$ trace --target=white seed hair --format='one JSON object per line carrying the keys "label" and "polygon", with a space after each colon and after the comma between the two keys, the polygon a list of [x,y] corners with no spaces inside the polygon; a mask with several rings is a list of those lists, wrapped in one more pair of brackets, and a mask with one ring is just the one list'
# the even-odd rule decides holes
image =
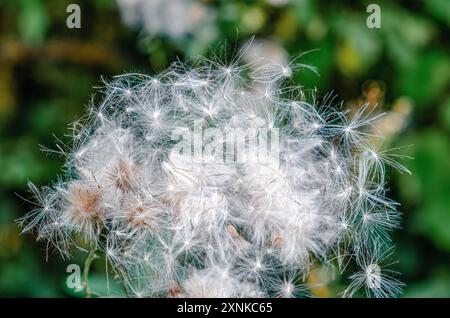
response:
{"label": "white seed hair", "polygon": [[[29,186],[36,199],[36,208],[21,220],[24,232],[35,230],[39,239],[45,239],[66,257],[78,242],[75,238],[81,235],[88,245],[104,252],[107,264],[124,285],[131,297],[289,297],[309,295],[306,277],[317,264],[336,261],[343,273],[354,258],[363,271],[353,275],[344,296],[351,296],[362,287],[369,296],[391,296],[401,291],[401,284],[385,275],[378,262],[383,254],[382,247],[389,244],[389,232],[400,224],[397,204],[387,197],[385,170],[386,165],[408,172],[396,159],[396,155],[373,146],[373,140],[379,138],[371,125],[382,115],[372,115],[368,105],[363,105],[352,118],[329,94],[320,101],[309,91],[296,84],[294,73],[301,69],[316,70],[295,60],[284,65],[269,61],[256,67],[246,63],[238,56],[230,65],[204,59],[193,67],[177,62],[160,75],[124,74],[106,84],[103,101],[97,106],[91,106],[87,116],[73,125],[73,148],[66,156],[67,179],[40,191],[33,183]],[[174,132],[194,130],[197,124],[203,129],[215,128],[222,132],[231,132],[237,129],[279,129],[279,156],[263,155],[257,159],[250,157],[225,163],[216,156],[204,157],[200,163],[185,155],[175,152]],[[229,151],[232,141],[218,138],[219,147]],[[205,148],[213,139],[204,141],[199,150]]]}

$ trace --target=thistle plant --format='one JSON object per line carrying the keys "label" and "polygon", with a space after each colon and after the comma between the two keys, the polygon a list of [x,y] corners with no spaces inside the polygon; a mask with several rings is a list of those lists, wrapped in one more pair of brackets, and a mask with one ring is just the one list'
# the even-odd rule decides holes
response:
{"label": "thistle plant", "polygon": [[[24,232],[33,231],[53,249],[68,258],[74,248],[81,245],[90,249],[85,271],[98,253],[104,255],[108,271],[121,282],[129,296],[144,297],[300,297],[309,295],[308,275],[320,265],[334,266],[349,282],[342,296],[353,296],[360,289],[370,296],[389,297],[401,292],[402,283],[395,278],[395,273],[384,266],[385,256],[391,253],[389,233],[400,224],[397,203],[387,197],[385,167],[390,166],[404,172],[409,171],[395,161],[396,155],[374,147],[379,137],[372,124],[383,115],[375,115],[368,105],[363,105],[354,113],[344,110],[331,94],[319,100],[314,90],[304,90],[293,78],[296,71],[316,69],[298,62],[298,57],[285,65],[270,61],[262,63],[244,63],[239,55],[229,63],[204,59],[190,65],[177,62],[160,75],[124,74],[105,84],[104,96],[100,104],[89,106],[87,115],[72,125],[73,146],[59,149],[66,158],[64,180],[40,189],[30,183],[37,208],[20,220]],[[356,273],[347,273],[349,268],[360,267]]]}

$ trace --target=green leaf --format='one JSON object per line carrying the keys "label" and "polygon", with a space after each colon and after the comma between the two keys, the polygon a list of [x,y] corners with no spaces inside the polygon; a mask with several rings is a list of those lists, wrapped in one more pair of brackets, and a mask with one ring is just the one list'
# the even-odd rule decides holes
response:
{"label": "green leaf", "polygon": [[450,1],[446,0],[425,0],[424,3],[427,10],[429,12],[435,17],[439,19],[448,25],[450,25]]}
{"label": "green leaf", "polygon": [[424,53],[414,65],[403,72],[399,82],[399,89],[400,93],[404,94],[414,99],[418,107],[422,107],[426,104],[436,101],[436,99],[448,86],[450,79],[450,61],[447,54],[444,52],[435,50]]}
{"label": "green leaf", "polygon": [[406,290],[403,297],[412,298],[428,298],[432,297],[441,298],[446,298],[450,297],[450,283],[449,285],[450,277],[450,272],[444,272],[442,273],[438,273],[435,275],[431,276],[426,280],[411,284]]}
{"label": "green leaf", "polygon": [[382,26],[380,30],[384,34],[386,41],[386,47],[389,55],[394,60],[396,64],[403,67],[412,66],[417,62],[416,60],[419,49],[424,47],[431,39],[435,31],[435,26],[429,20],[422,16],[395,6],[384,4],[382,7]]}
{"label": "green leaf", "polygon": [[450,182],[450,146],[447,135],[437,130],[429,130],[411,136],[402,141],[414,146],[409,148],[408,154],[415,158],[409,162],[408,167],[412,172],[412,175],[401,175],[399,181],[399,189],[401,196],[401,202],[407,203],[410,206],[417,206],[417,210],[414,214],[410,214],[410,230],[416,233],[424,235],[439,248],[450,252],[450,215],[449,211],[450,201]]}
{"label": "green leaf", "polygon": [[450,95],[446,97],[445,101],[444,101],[440,110],[441,111],[441,115],[440,117],[442,121],[446,128],[450,131]]}
{"label": "green leaf", "polygon": [[20,33],[23,40],[30,44],[38,44],[42,43],[46,35],[48,21],[46,9],[42,1],[40,0],[21,0],[21,8],[18,20]]}
{"label": "green leaf", "polygon": [[337,34],[338,39],[340,39],[336,57],[337,65],[343,74],[349,76],[361,74],[365,72],[377,62],[381,54],[382,48],[382,42],[379,32],[367,28],[365,19],[363,15],[336,15],[334,18],[334,24],[332,28]]}
{"label": "green leaf", "polygon": [[298,22],[300,26],[306,26],[317,14],[317,10],[315,4],[315,2],[311,0],[299,0],[294,2],[293,3],[293,10]]}

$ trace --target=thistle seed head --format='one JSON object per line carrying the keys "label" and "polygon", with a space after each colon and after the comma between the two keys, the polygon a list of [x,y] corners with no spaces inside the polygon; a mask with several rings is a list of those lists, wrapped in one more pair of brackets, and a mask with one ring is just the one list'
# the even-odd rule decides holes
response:
{"label": "thistle seed head", "polygon": [[104,251],[106,260],[133,296],[201,297],[293,297],[307,294],[306,277],[317,264],[334,262],[344,271],[349,259],[355,259],[362,271],[353,275],[344,296],[351,296],[361,287],[374,296],[389,296],[400,291],[401,284],[387,276],[379,263],[383,248],[389,241],[389,232],[399,224],[397,204],[386,196],[385,164],[406,171],[388,152],[378,152],[371,142],[377,137],[371,124],[382,115],[373,115],[368,106],[362,106],[352,117],[328,96],[323,100],[294,82],[294,73],[301,68],[315,69],[294,61],[283,65],[268,61],[257,66],[243,63],[238,56],[231,65],[205,60],[193,66],[176,63],[160,75],[124,74],[106,84],[103,102],[90,107],[88,117],[74,125],[73,152],[67,156],[66,165],[70,173],[66,181],[40,191],[33,185],[29,185],[36,198],[36,208],[21,220],[25,231],[35,229],[40,239],[48,239],[62,254],[69,254],[71,246],[76,245],[73,234],[82,234],[88,244]]}

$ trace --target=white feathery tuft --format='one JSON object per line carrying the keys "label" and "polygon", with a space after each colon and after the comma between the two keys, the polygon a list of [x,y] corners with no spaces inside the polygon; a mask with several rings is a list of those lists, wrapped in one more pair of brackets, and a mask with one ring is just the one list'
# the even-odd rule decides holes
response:
{"label": "white feathery tuft", "polygon": [[24,231],[36,230],[39,239],[46,239],[66,257],[77,243],[73,235],[81,235],[90,247],[104,252],[108,266],[122,282],[131,296],[169,297],[290,297],[308,295],[307,276],[320,263],[336,262],[343,273],[354,258],[363,271],[353,274],[345,296],[352,296],[361,287],[371,296],[390,296],[401,291],[401,284],[386,273],[379,263],[383,255],[383,247],[388,244],[390,231],[399,225],[398,205],[386,196],[385,164],[408,173],[392,153],[377,151],[372,142],[376,137],[372,125],[380,115],[372,115],[367,106],[361,107],[353,117],[335,105],[334,97],[328,96],[320,102],[294,82],[294,73],[300,69],[315,69],[294,61],[284,64],[268,61],[258,66],[246,64],[238,56],[231,65],[205,60],[193,67],[177,63],[158,76],[125,73],[106,85],[104,102],[90,108],[88,116],[73,126],[74,145],[66,163],[69,173],[66,181],[40,191],[31,183],[30,188],[36,198],[36,208],[21,220]]}

